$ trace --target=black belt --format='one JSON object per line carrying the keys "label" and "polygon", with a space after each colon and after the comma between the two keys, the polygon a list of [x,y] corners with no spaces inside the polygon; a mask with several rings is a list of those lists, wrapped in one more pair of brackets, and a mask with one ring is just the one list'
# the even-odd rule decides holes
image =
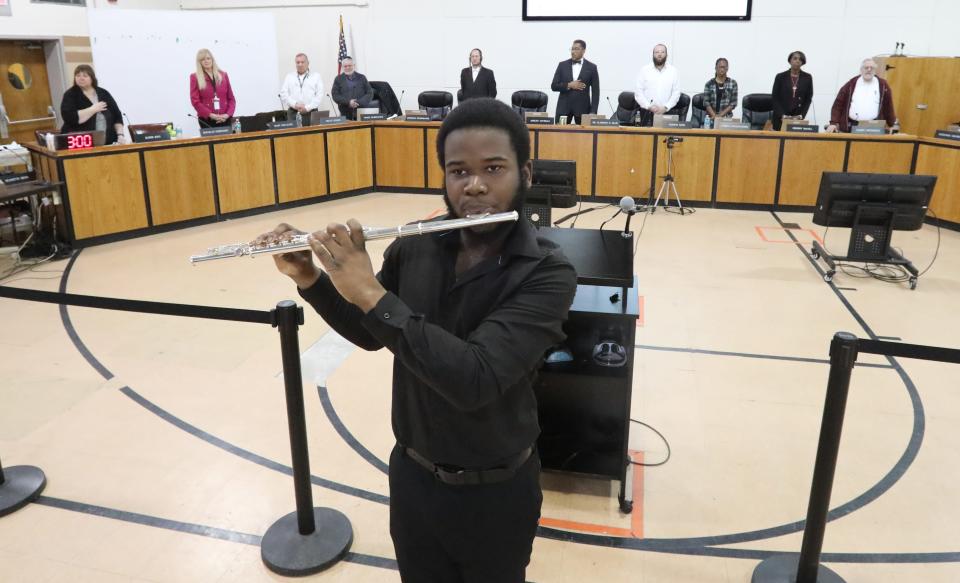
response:
{"label": "black belt", "polygon": [[439,481],[451,485],[475,485],[501,482],[512,478],[515,474],[517,469],[528,460],[533,451],[533,446],[528,447],[498,467],[486,469],[474,469],[460,468],[443,464],[438,464],[429,460],[415,450],[398,444],[401,454],[405,455],[432,473]]}

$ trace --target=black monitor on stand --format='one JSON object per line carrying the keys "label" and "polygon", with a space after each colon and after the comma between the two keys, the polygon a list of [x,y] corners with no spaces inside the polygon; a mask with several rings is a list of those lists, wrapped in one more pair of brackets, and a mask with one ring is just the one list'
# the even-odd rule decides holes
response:
{"label": "black monitor on stand", "polygon": [[909,282],[911,289],[916,289],[918,271],[912,263],[890,246],[893,230],[917,230],[922,227],[937,178],[934,176],[823,172],[813,220],[816,225],[852,228],[847,255],[842,257],[829,254],[819,242],[814,241],[811,252],[814,259],[823,258],[829,269],[824,276],[825,281],[831,281],[836,271],[836,261],[850,261],[903,266],[910,274]]}

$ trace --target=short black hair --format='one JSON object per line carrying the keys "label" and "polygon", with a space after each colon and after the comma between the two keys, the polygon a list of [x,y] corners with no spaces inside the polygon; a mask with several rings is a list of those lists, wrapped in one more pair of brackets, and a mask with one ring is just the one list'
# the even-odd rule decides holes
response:
{"label": "short black hair", "polygon": [[807,61],[805,54],[801,51],[797,50],[799,51],[794,51],[789,54],[787,59],[788,63],[791,61],[795,54],[800,57],[802,65],[806,65]]}
{"label": "short black hair", "polygon": [[587,46],[586,42],[580,39],[573,40],[573,44],[580,44],[584,51],[587,47]]}
{"label": "short black hair", "polygon": [[530,140],[528,130],[520,117],[507,104],[491,98],[475,98],[463,102],[450,112],[441,125],[436,140],[437,155],[441,169],[445,168],[445,143],[450,134],[457,130],[472,128],[485,128],[500,129],[508,134],[517,160],[518,167],[522,168],[530,160]]}

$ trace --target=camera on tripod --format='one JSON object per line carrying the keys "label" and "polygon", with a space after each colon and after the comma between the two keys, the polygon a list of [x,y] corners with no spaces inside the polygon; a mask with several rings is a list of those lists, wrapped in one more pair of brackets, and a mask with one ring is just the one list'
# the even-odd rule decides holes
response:
{"label": "camera on tripod", "polygon": [[668,148],[672,147],[675,144],[684,142],[684,138],[679,136],[668,136],[664,139],[664,143],[667,144]]}

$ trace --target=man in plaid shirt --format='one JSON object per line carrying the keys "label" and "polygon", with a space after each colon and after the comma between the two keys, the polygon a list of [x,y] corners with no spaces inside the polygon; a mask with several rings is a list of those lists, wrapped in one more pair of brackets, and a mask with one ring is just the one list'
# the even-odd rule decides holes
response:
{"label": "man in plaid shirt", "polygon": [[732,113],[736,106],[738,98],[738,85],[734,79],[727,77],[729,65],[726,58],[718,58],[715,65],[715,77],[705,84],[703,102],[708,116],[715,121],[717,118],[732,117]]}

